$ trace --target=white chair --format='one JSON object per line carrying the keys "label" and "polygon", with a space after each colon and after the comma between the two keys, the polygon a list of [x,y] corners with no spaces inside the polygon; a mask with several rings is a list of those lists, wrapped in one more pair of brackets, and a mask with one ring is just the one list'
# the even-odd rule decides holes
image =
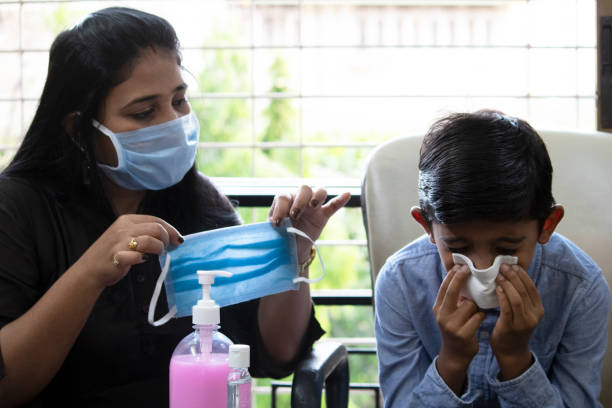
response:
{"label": "white chair", "polygon": [[[556,201],[565,206],[565,215],[557,230],[569,238],[589,254],[602,269],[609,285],[612,289],[612,134],[600,132],[540,131],[540,135],[545,141],[553,166],[553,195]],[[393,139],[379,146],[369,155],[362,182],[362,212],[367,235],[369,258],[373,290],[377,274],[387,257],[406,244],[423,234],[423,229],[411,218],[410,207],[418,204],[417,188],[419,151],[423,136],[409,136]],[[604,361],[601,400],[603,405],[612,407],[612,351],[609,346]],[[612,331],[608,325],[608,341],[612,343]]]}

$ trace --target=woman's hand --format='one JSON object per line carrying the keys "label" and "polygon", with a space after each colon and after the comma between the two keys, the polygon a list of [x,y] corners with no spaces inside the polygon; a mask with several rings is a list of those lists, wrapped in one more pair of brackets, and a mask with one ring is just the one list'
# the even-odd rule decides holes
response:
{"label": "woman's hand", "polygon": [[460,297],[460,291],[465,285],[467,280],[470,276],[470,272],[466,265],[454,265],[449,271],[438,292],[433,311],[440,329],[442,340],[442,344],[437,363],[437,368],[440,375],[448,385],[459,396],[465,381],[467,370],[471,361],[478,351],[478,343],[475,334],[485,317],[484,313],[479,311],[475,303],[471,300]]}
{"label": "woman's hand", "polygon": [[[279,225],[282,219],[289,216],[294,227],[304,232],[314,241],[318,238],[328,220],[336,211],[344,206],[348,201],[350,197],[350,193],[346,192],[336,197],[323,205],[327,197],[327,193],[325,189],[320,188],[313,191],[309,186],[303,185],[295,194],[284,194],[276,196],[269,211],[269,218],[274,224]],[[302,263],[308,258],[312,244],[304,238],[298,237],[297,242],[298,262]]]}
{"label": "woman's hand", "polygon": [[[312,304],[309,285],[301,282],[297,291],[288,291],[260,298],[258,313],[258,322],[261,334],[265,347],[273,358],[279,362],[286,363],[294,359],[308,326],[312,312]],[[294,227],[302,231],[315,241],[331,216],[348,202],[350,194],[344,193],[323,205],[328,193],[323,189],[318,189],[314,191],[309,187],[304,185],[295,194],[276,195],[269,212],[269,220],[278,226],[282,219],[289,216]],[[305,238],[297,236],[298,263],[304,263],[309,256],[312,243]]]}
{"label": "woman's hand", "polygon": [[492,350],[497,358],[503,380],[508,380],[521,375],[534,362],[528,345],[531,335],[544,314],[544,309],[535,285],[523,268],[518,265],[511,266],[503,264],[497,279],[498,288],[497,293],[500,306],[500,315],[491,336],[490,342]]}
{"label": "woman's hand", "polygon": [[121,215],[87,250],[77,262],[81,264],[84,270],[88,271],[87,275],[93,279],[95,284],[104,287],[113,285],[125,276],[132,265],[146,262],[146,254],[155,254],[160,255],[165,247],[182,243],[183,239],[176,229],[161,219],[153,216],[137,214]]}

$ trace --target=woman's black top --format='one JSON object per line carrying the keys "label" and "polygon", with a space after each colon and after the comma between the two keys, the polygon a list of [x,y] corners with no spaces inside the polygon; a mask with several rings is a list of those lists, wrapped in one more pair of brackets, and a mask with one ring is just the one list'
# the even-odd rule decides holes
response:
{"label": "woman's black top", "polygon": [[[172,319],[162,327],[152,327],[147,320],[148,307],[160,269],[157,257],[152,255],[145,263],[133,266],[126,276],[114,285],[105,289],[98,299],[85,325],[60,369],[47,387],[27,406],[34,407],[122,407],[164,407],[168,405],[168,379],[171,354],[180,340],[192,331],[191,317]],[[42,183],[1,175],[0,180],[0,328],[24,314],[116,219],[109,205],[94,194],[70,195],[59,194]],[[323,332],[313,314],[296,360],[279,366],[269,355],[263,345],[257,322],[258,300],[221,308],[221,331],[235,343],[251,345],[251,375],[280,378],[289,374]],[[184,225],[173,224],[183,235],[211,228],[204,207],[199,216],[185,217],[186,221],[174,221]],[[209,180],[198,174],[197,186],[202,193],[219,195],[217,202],[231,207],[229,201],[218,193]],[[139,213],[158,215],[148,209],[159,207],[154,194],[144,200]],[[168,311],[163,290],[157,309],[157,319]],[[230,209],[232,215],[223,227],[239,223],[238,216]],[[5,375],[0,351],[0,379]]]}

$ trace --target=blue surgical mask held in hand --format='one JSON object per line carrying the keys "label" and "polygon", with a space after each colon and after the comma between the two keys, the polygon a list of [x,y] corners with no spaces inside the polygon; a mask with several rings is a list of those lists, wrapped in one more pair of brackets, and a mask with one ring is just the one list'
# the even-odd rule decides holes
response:
{"label": "blue surgical mask held in hand", "polygon": [[496,291],[496,284],[495,280],[499,272],[501,264],[506,264],[510,265],[517,264],[518,258],[513,256],[505,255],[498,255],[491,266],[486,269],[476,269],[469,258],[459,253],[452,253],[454,264],[465,264],[469,267],[471,274],[462,290],[461,295],[471,299],[482,309],[489,309],[499,307]]}
{"label": "blue surgical mask held in hand", "polygon": [[[217,277],[211,287],[210,298],[222,307],[290,290],[297,290],[299,282],[315,283],[321,279],[326,272],[318,249],[315,245],[321,263],[323,275],[316,279],[309,279],[298,276],[296,234],[313,241],[303,232],[292,227],[289,218],[285,218],[277,228],[270,222],[264,222],[230,227],[201,232],[185,236],[182,244],[177,247],[168,249],[159,258],[162,269],[149,306],[148,320],[151,325],[158,326],[167,322],[170,318],[188,316],[192,314],[192,308],[202,296],[202,289],[197,276],[197,270],[223,270],[231,273],[232,277]],[[162,285],[166,288],[169,312],[163,317],[154,322],[155,311]]]}
{"label": "blue surgical mask held in hand", "polygon": [[199,123],[193,111],[188,114],[176,119],[156,125],[126,132],[114,133],[94,119],[93,126],[110,138],[116,151],[118,161],[117,168],[98,162],[98,166],[111,181],[125,189],[134,190],[159,190],[167,188],[179,182],[193,165],[195,159],[199,137]]}

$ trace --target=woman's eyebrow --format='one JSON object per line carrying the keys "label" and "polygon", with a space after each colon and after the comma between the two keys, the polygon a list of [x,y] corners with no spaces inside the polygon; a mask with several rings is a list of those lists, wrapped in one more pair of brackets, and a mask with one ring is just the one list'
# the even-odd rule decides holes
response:
{"label": "woman's eyebrow", "polygon": [[[158,94],[154,94],[152,95],[148,95],[136,98],[137,99],[132,100],[122,108],[121,107],[122,110],[128,108],[133,105],[152,100],[158,97],[160,95]],[[182,91],[186,90],[188,86],[186,83],[183,83],[179,85],[171,92],[173,93]]]}
{"label": "woman's eyebrow", "polygon": [[140,97],[132,100],[127,104],[121,108],[123,110],[140,103],[149,101],[154,99],[158,97],[158,96],[159,95],[155,94],[153,95],[149,95]]}

